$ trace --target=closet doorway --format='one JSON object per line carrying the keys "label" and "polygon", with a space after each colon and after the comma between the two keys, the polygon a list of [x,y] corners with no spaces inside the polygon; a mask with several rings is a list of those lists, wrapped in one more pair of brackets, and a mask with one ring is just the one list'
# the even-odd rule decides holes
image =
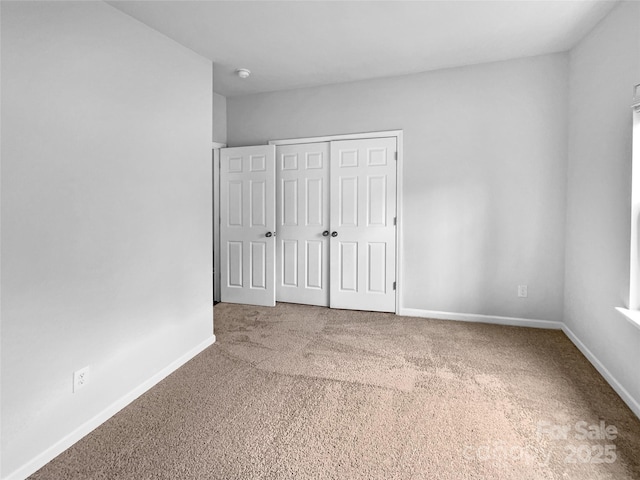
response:
{"label": "closet doorway", "polygon": [[222,149],[220,155],[220,239],[221,301],[273,306],[277,301],[326,306],[337,308],[392,312],[397,311],[398,296],[400,205],[398,201],[401,131],[306,139],[273,141],[267,146],[242,147]]}

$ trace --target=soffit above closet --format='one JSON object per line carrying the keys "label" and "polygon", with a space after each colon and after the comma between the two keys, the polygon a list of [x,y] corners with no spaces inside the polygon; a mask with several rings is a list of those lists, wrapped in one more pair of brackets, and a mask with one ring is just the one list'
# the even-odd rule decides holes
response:
{"label": "soffit above closet", "polygon": [[[566,51],[570,49],[616,5],[617,1],[267,1],[126,1],[108,1],[108,3],[214,62],[214,90],[222,95],[231,96],[401,75],[446,68]],[[253,74],[243,81],[233,74],[237,68],[249,68]]]}

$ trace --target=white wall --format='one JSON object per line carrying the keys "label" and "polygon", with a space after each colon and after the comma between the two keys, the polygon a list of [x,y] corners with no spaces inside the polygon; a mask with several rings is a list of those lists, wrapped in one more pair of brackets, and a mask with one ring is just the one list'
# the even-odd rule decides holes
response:
{"label": "white wall", "polygon": [[566,242],[566,301],[564,315],[566,325],[611,375],[636,401],[636,414],[640,409],[640,376],[637,369],[640,364],[640,331],[625,320],[613,307],[627,306],[629,284],[631,155],[633,86],[640,82],[640,2],[621,2],[570,54],[570,125],[567,196]]}
{"label": "white wall", "polygon": [[213,141],[224,144],[227,143],[227,100],[225,96],[214,92],[213,95]]}
{"label": "white wall", "polygon": [[[258,144],[277,139],[397,129],[404,129],[404,277],[400,280],[404,295],[403,308],[516,317],[560,321],[563,307],[564,244],[568,79],[568,61],[566,53],[524,59],[430,72],[421,74],[322,87],[227,98],[228,140],[231,146]],[[527,300],[516,296],[518,284],[530,286]]]}
{"label": "white wall", "polygon": [[[197,350],[212,340],[212,217],[211,193],[212,73],[211,63],[102,2],[1,2],[2,114],[1,242],[2,280],[2,476],[6,477],[189,351]],[[72,371],[91,364],[90,384],[72,395]]]}

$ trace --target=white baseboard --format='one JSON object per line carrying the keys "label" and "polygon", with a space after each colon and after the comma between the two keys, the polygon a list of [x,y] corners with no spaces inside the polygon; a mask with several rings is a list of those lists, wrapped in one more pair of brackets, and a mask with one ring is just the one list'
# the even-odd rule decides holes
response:
{"label": "white baseboard", "polygon": [[516,326],[562,330],[567,336],[598,371],[628,406],[639,419],[640,417],[640,402],[633,397],[609,371],[604,365],[563,322],[555,321],[532,319],[526,319],[514,317],[491,316],[476,314],[465,314],[408,308],[401,308],[398,314],[406,316],[470,322],[484,323]]}
{"label": "white baseboard", "polygon": [[610,372],[598,358],[593,353],[575,334],[566,324],[563,324],[562,330],[597,370],[622,399],[638,418],[640,418],[640,404],[622,385]]}
{"label": "white baseboard", "polygon": [[492,316],[476,314],[467,314],[406,308],[401,308],[399,314],[404,316],[421,317],[442,320],[449,320],[471,322],[528,327],[550,329],[560,330],[563,326],[562,322],[546,320],[528,319],[513,317]]}
{"label": "white baseboard", "polygon": [[[215,335],[213,335],[192,349],[124,396],[30,461],[7,476],[2,480],[23,480],[81,439],[169,375],[216,341]],[[407,316],[459,321],[485,323],[562,330],[625,402],[636,416],[640,418],[640,404],[622,385],[574,333],[571,329],[562,322],[511,317],[491,316],[475,314],[465,314],[407,308],[401,308],[398,314]]]}
{"label": "white baseboard", "polygon": [[113,403],[89,420],[28,462],[7,476],[2,480],[23,480],[35,472],[88,434],[172,373],[216,341],[215,334],[208,338],[171,363],[160,371]]}
{"label": "white baseboard", "polygon": [[555,321],[528,319],[509,317],[491,316],[475,314],[465,314],[446,312],[406,308],[401,308],[399,314],[407,316],[430,318],[442,320],[449,320],[507,325],[562,330],[616,392],[639,419],[640,417],[640,402],[634,398],[614,376],[610,372],[604,365],[575,334],[573,331],[562,322]]}

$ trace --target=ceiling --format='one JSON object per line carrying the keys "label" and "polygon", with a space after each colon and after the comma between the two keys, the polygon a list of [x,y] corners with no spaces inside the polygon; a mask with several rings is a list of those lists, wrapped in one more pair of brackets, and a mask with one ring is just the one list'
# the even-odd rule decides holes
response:
{"label": "ceiling", "polygon": [[[394,1],[182,1],[108,1],[108,3],[214,62],[214,90],[226,96],[231,96],[415,73],[443,68],[503,60],[569,50],[602,18],[616,5],[617,1]],[[251,70],[252,76],[244,81],[233,74],[240,67]]]}

